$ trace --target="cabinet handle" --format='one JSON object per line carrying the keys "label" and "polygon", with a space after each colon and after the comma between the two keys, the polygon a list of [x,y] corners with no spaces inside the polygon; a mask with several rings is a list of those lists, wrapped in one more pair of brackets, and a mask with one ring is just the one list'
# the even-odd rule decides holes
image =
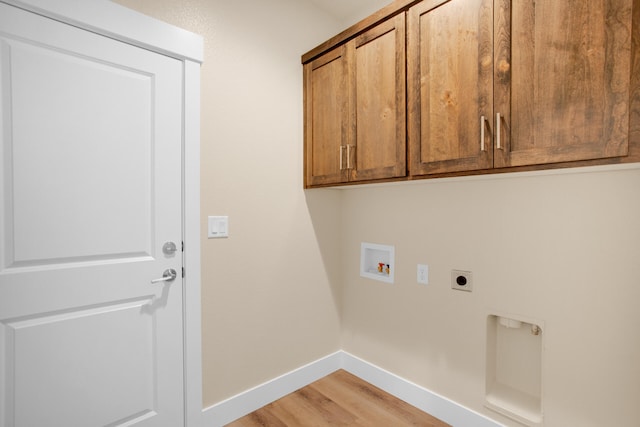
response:
{"label": "cabinet handle", "polygon": [[343,164],[343,151],[345,147],[344,146],[340,146],[339,148],[340,158],[340,165],[339,169],[342,170],[344,169]]}
{"label": "cabinet handle", "polygon": [[350,160],[351,154],[350,156],[351,149],[351,145],[348,144],[346,147],[347,149],[347,168],[348,170],[351,169]]}
{"label": "cabinet handle", "polygon": [[502,149],[501,144],[501,114],[498,112],[496,116],[496,148],[498,149]]}
{"label": "cabinet handle", "polygon": [[485,123],[486,119],[484,115],[480,117],[480,143],[481,151],[484,152],[485,150]]}

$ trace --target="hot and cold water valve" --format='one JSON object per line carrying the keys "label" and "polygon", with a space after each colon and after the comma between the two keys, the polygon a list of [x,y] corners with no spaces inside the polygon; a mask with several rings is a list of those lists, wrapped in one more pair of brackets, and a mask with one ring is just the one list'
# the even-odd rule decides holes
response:
{"label": "hot and cold water valve", "polygon": [[452,270],[451,279],[451,288],[456,290],[460,290],[470,292],[472,291],[472,273],[469,271],[456,270]]}

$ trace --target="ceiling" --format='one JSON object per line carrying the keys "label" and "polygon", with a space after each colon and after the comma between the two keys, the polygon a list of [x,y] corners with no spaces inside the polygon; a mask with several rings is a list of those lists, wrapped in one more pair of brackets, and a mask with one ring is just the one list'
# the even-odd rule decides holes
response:
{"label": "ceiling", "polygon": [[353,24],[391,3],[393,0],[306,0],[314,5],[334,17],[346,26]]}

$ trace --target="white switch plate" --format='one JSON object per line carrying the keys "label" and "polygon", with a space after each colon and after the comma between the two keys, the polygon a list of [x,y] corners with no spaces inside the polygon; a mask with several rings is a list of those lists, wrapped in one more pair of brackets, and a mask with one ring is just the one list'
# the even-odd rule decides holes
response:
{"label": "white switch plate", "polygon": [[228,216],[208,216],[208,238],[224,238],[228,237]]}
{"label": "white switch plate", "polygon": [[421,264],[417,264],[417,282],[420,284],[428,284],[428,265]]}

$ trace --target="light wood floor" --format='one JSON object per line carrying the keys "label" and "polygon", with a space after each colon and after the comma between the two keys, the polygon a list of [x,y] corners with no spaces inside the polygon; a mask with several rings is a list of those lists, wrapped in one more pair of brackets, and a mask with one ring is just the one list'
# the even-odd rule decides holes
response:
{"label": "light wood floor", "polygon": [[226,426],[229,427],[308,427],[341,426],[374,427],[394,427],[411,426],[434,427],[452,427],[445,423],[343,370],[338,371],[276,401]]}

